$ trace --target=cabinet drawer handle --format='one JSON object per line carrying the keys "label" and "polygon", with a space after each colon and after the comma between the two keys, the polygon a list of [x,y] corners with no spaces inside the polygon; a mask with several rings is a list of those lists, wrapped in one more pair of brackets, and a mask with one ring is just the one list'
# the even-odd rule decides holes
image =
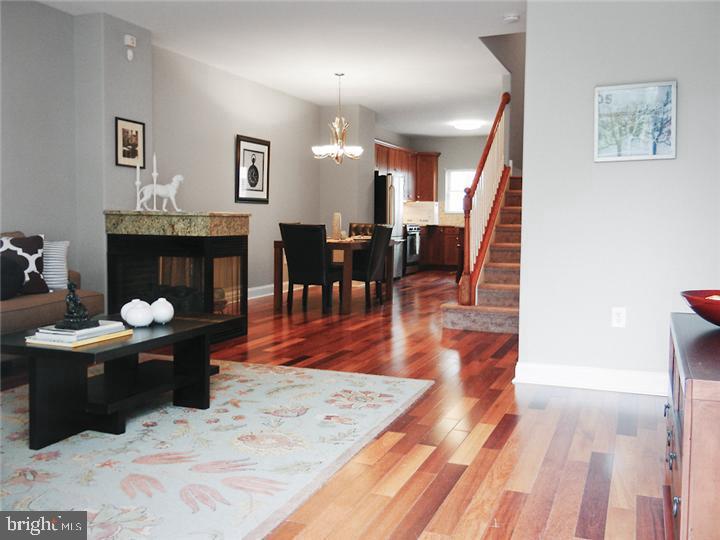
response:
{"label": "cabinet drawer handle", "polygon": [[677,458],[677,454],[674,452],[670,452],[666,461],[668,462],[669,466],[669,470],[673,471],[673,463]]}
{"label": "cabinet drawer handle", "polygon": [[668,447],[671,445],[672,437],[672,430],[667,430],[667,445]]}
{"label": "cabinet drawer handle", "polygon": [[669,413],[670,405],[670,404],[666,402],[664,406],[663,415],[665,417],[667,417],[668,411]]}
{"label": "cabinet drawer handle", "polygon": [[681,500],[679,496],[674,496],[673,499],[672,513],[673,517],[677,517],[678,511],[679,511],[679,507]]}

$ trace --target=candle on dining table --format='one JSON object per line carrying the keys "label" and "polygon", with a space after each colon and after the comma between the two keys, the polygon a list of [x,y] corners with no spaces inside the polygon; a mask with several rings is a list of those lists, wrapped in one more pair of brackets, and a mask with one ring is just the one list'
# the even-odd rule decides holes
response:
{"label": "candle on dining table", "polygon": [[153,173],[157,173],[157,162],[156,155],[157,154],[153,153]]}

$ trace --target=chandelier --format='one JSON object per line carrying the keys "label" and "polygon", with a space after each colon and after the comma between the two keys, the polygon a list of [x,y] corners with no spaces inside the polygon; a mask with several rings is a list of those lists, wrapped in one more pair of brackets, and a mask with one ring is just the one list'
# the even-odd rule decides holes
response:
{"label": "chandelier", "polygon": [[363,148],[359,146],[346,145],[346,137],[349,124],[341,113],[341,78],[345,73],[336,73],[338,80],[338,108],[337,115],[333,122],[329,124],[331,135],[331,144],[312,146],[312,151],[316,159],[323,159],[331,156],[337,164],[341,164],[344,156],[356,160],[363,154]]}

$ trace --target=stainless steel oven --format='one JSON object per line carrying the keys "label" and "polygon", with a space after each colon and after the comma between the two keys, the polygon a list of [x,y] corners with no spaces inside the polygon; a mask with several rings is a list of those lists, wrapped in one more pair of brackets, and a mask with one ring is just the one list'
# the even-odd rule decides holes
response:
{"label": "stainless steel oven", "polygon": [[405,273],[412,273],[419,270],[420,254],[420,226],[408,224],[405,227],[406,262]]}

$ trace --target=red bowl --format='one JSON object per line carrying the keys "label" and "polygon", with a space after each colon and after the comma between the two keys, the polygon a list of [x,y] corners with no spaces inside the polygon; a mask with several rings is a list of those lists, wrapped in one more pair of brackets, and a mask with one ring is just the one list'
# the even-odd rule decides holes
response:
{"label": "red bowl", "polygon": [[720,300],[708,300],[707,296],[720,295],[720,290],[689,290],[680,292],[692,310],[705,320],[716,325],[720,326]]}

